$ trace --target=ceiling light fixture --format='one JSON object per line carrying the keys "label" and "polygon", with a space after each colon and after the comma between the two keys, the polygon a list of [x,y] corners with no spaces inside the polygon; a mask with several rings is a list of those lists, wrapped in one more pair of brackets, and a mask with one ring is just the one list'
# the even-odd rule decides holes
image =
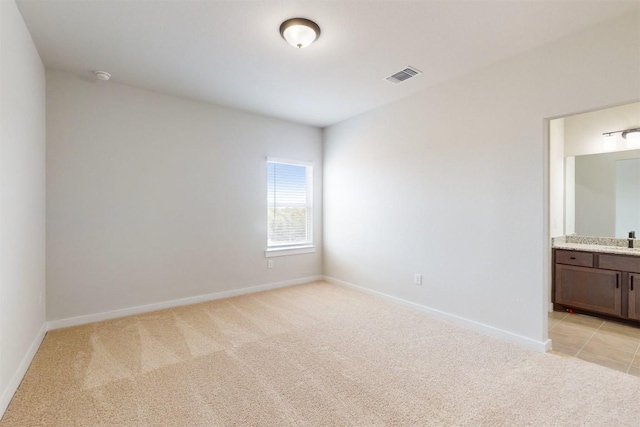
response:
{"label": "ceiling light fixture", "polygon": [[280,27],[280,34],[289,44],[297,48],[303,48],[310,45],[319,38],[321,32],[319,26],[313,21],[303,18],[292,18],[283,22]]}
{"label": "ceiling light fixture", "polygon": [[108,72],[102,71],[95,71],[94,73],[97,79],[101,80],[102,81],[108,81],[111,77],[111,76]]}

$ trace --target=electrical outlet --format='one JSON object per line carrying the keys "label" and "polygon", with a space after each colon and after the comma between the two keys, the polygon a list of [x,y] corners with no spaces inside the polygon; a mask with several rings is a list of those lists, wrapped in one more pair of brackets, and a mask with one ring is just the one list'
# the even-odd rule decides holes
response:
{"label": "electrical outlet", "polygon": [[417,285],[422,285],[422,276],[423,275],[415,273],[417,274],[414,274],[414,284]]}
{"label": "electrical outlet", "polygon": [[274,268],[273,267],[273,260],[268,260],[267,268],[268,267],[270,269]]}

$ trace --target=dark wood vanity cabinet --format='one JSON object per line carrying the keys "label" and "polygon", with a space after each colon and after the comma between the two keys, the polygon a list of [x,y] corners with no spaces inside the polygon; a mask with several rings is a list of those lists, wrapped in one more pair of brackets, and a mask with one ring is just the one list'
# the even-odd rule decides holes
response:
{"label": "dark wood vanity cabinet", "polygon": [[566,265],[556,264],[556,294],[555,303],[565,306],[577,308],[620,317],[622,313],[622,295],[620,285],[620,272],[591,268],[577,267]]}
{"label": "dark wood vanity cabinet", "polygon": [[640,257],[624,255],[596,253],[570,250],[554,249],[554,262],[553,301],[555,307],[573,308],[610,316],[640,321]]}
{"label": "dark wood vanity cabinet", "polygon": [[628,314],[628,318],[633,319],[640,321],[640,274],[634,273],[629,273],[629,291]]}

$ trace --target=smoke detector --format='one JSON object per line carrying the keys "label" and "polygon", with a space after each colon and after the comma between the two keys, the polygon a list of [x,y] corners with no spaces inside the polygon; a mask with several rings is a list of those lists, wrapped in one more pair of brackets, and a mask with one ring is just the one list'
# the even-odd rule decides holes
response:
{"label": "smoke detector", "polygon": [[95,71],[94,73],[97,79],[103,81],[107,81],[111,78],[111,74],[107,72],[103,71]]}

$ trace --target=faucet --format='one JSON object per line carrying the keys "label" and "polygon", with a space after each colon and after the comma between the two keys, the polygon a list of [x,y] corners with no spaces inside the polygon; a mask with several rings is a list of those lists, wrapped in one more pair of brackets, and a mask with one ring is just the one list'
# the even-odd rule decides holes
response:
{"label": "faucet", "polygon": [[634,248],[635,231],[629,231],[628,236],[628,248]]}

